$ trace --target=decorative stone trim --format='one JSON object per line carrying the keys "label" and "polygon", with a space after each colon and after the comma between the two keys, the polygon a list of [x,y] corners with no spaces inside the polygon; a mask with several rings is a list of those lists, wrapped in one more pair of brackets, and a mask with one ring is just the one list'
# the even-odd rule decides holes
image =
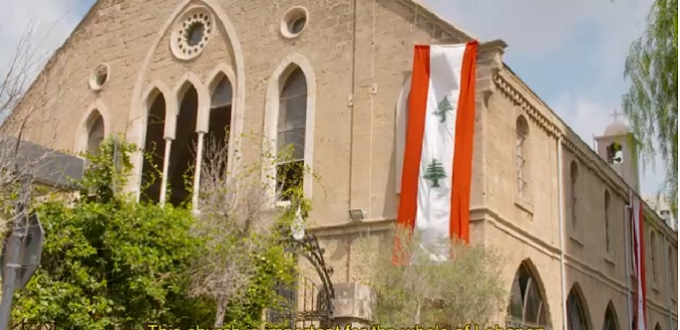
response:
{"label": "decorative stone trim", "polygon": [[501,90],[502,94],[512,101],[517,106],[524,110],[532,120],[536,123],[546,132],[550,135],[556,137],[560,135],[561,133],[557,126],[552,123],[547,117],[540,113],[535,106],[530,103],[521,93],[513,87],[511,83],[506,80],[501,74],[495,74],[493,80],[497,87]]}
{"label": "decorative stone trim", "polygon": [[[150,45],[143,61],[139,68],[133,90],[128,118],[128,125],[129,129],[127,135],[128,141],[138,143],[145,137],[138,135],[144,130],[139,128],[146,122],[142,119],[146,109],[142,97],[142,92],[145,85],[147,72],[156,51],[178,17],[192,4],[195,0],[182,0],[160,28]],[[234,90],[236,100],[232,111],[236,112],[236,122],[232,123],[235,135],[237,139],[233,142],[236,146],[240,145],[240,135],[243,128],[243,117],[242,112],[245,107],[245,78],[245,72],[244,57],[240,42],[234,25],[226,14],[221,8],[218,0],[202,0],[203,5],[211,9],[215,17],[215,24],[223,28],[232,50],[237,80]],[[126,187],[126,191],[135,193],[139,196],[139,185],[141,181],[141,173],[143,158],[140,153],[134,153],[131,160],[135,167],[134,174]]]}
{"label": "decorative stone trim", "polygon": [[[622,197],[628,199],[627,187],[621,178],[615,179],[614,176],[619,176],[611,169],[607,170],[602,167],[608,167],[602,159],[600,164],[579,147],[556,125],[533,105],[509,82],[502,75],[498,74],[494,76],[494,82],[504,96],[511,100],[513,103],[523,109],[532,120],[547,133],[555,138],[562,137],[563,144],[567,149],[575,155],[577,159],[589,169],[595,173],[614,191]],[[610,171],[613,173],[606,173]]]}
{"label": "decorative stone trim", "polygon": [[205,7],[192,7],[179,17],[176,22],[171,35],[171,49],[174,56],[181,60],[189,60],[197,57],[204,50],[208,43],[214,27],[214,20],[210,12]]}
{"label": "decorative stone trim", "polygon": [[96,67],[95,67],[91,74],[88,82],[91,89],[95,92],[101,90],[109,78],[109,64],[100,64]]}
{"label": "decorative stone trim", "polygon": [[306,27],[309,21],[309,17],[308,12],[306,8],[301,6],[296,6],[287,11],[284,15],[280,23],[280,32],[284,38],[291,39],[298,37],[302,33]]}

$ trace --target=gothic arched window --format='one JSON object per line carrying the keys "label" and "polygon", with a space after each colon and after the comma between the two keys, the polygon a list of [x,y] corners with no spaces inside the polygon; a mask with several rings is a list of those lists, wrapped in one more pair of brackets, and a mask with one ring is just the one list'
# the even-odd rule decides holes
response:
{"label": "gothic arched window", "polygon": [[527,122],[524,116],[518,116],[516,123],[516,148],[515,152],[516,156],[516,160],[517,186],[519,197],[523,199],[528,199],[528,184],[529,186],[528,175],[529,171],[527,170],[528,152],[528,142],[529,130]]}
{"label": "gothic arched window", "polygon": [[162,182],[161,173],[164,162],[165,150],[165,144],[164,135],[166,111],[166,102],[164,96],[160,91],[155,91],[157,93],[150,106],[147,117],[144,147],[144,156],[142,168],[142,176],[140,200],[157,203],[159,202]]}
{"label": "gothic arched window", "polygon": [[[277,193],[286,192],[289,188],[296,187],[302,188],[304,172],[305,138],[307,111],[307,85],[306,78],[302,70],[296,66],[285,80],[282,86],[280,94],[277,130],[277,151],[281,157],[277,163],[277,173],[276,177],[277,181]],[[280,196],[280,198],[285,200],[289,196]]]}
{"label": "gothic arched window", "polygon": [[604,213],[605,237],[606,251],[608,255],[610,252],[610,209],[611,199],[610,194],[608,190],[605,190],[604,199]]}
{"label": "gothic arched window", "polygon": [[229,135],[228,129],[229,130],[231,126],[232,102],[232,87],[230,82],[225,75],[220,75],[213,91],[211,98],[211,108],[209,122],[209,136],[220,142],[227,142]]}
{"label": "gothic arched window", "polygon": [[528,267],[523,263],[516,272],[511,289],[511,296],[508,308],[508,313],[513,323],[519,323],[523,326],[540,327],[547,327],[547,307],[541,294],[539,288],[539,283],[531,273]]}
{"label": "gothic arched window", "polygon": [[220,172],[211,173],[211,175],[226,175],[226,167],[229,137],[231,127],[232,111],[232,86],[226,75],[220,74],[215,78],[214,87],[211,98],[211,107],[209,119],[209,126],[207,135],[207,139],[204,143],[204,148],[203,155],[204,161],[219,162],[220,164],[203,164],[210,168],[210,173],[213,170]]}
{"label": "gothic arched window", "polygon": [[190,194],[190,182],[187,181],[187,177],[194,168],[196,161],[196,149],[198,141],[198,134],[196,133],[198,105],[198,94],[196,88],[190,84],[183,96],[177,118],[177,123],[175,139],[172,143],[168,174],[168,182],[170,183],[171,191],[169,202],[174,205],[178,205],[186,201]]}
{"label": "gothic arched window", "polygon": [[571,206],[570,204],[571,216],[572,228],[576,230],[578,223],[578,217],[577,213],[578,213],[577,203],[578,183],[578,174],[579,176],[578,166],[575,161],[572,161],[570,167],[570,197]]}
{"label": "gothic arched window", "polygon": [[588,330],[588,327],[583,306],[578,294],[573,287],[568,296],[567,303],[567,318],[568,330]]}
{"label": "gothic arched window", "polygon": [[616,314],[614,311],[613,307],[610,301],[610,303],[607,307],[605,314],[603,326],[603,330],[619,330],[618,322],[616,318]]}
{"label": "gothic arched window", "polygon": [[95,110],[90,116],[90,120],[87,120],[90,124],[88,131],[87,144],[87,152],[95,152],[104,139],[105,130],[104,120],[99,111]]}

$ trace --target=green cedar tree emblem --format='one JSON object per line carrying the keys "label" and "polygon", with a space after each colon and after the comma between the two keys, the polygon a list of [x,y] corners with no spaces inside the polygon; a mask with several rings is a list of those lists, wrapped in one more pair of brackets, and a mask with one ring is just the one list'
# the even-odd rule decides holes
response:
{"label": "green cedar tree emblem", "polygon": [[440,187],[438,181],[446,177],[447,176],[442,163],[435,159],[434,158],[426,170],[426,174],[422,177],[431,181],[433,189]]}
{"label": "green cedar tree emblem", "polygon": [[445,122],[447,113],[453,110],[453,106],[446,95],[438,104],[437,109],[434,113],[436,115],[440,117],[440,123],[444,123]]}

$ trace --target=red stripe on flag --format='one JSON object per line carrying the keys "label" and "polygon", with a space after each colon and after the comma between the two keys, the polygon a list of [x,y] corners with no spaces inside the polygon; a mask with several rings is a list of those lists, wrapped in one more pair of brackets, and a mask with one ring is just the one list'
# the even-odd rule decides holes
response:
{"label": "red stripe on flag", "polygon": [[[417,209],[418,182],[424,130],[430,75],[430,45],[416,45],[414,53],[412,80],[409,99],[408,122],[407,126],[400,199],[397,218],[398,227],[405,227],[411,232],[414,228],[416,219]],[[393,264],[402,264],[398,257],[401,253],[400,243],[398,238],[395,242],[395,250],[393,256]]]}
{"label": "red stripe on flag", "polygon": [[450,239],[459,238],[469,243],[469,210],[471,183],[472,161],[475,115],[475,109],[476,105],[475,96],[476,68],[476,60],[478,45],[477,40],[467,43],[463,59],[461,74],[461,87],[457,111],[454,152],[450,220]]}
{"label": "red stripe on flag", "polygon": [[639,256],[637,256],[639,265],[638,272],[641,283],[642,290],[641,295],[642,293],[643,309],[643,320],[646,330],[646,303],[647,305],[646,296],[646,277],[645,264],[644,225],[644,216],[643,209],[644,205],[642,201],[639,201],[639,213],[637,218],[639,230],[637,236],[639,239]]}

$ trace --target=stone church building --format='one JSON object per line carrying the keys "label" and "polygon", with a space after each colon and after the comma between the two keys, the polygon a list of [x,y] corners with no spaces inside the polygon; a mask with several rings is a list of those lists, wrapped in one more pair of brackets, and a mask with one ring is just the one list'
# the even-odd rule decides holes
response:
{"label": "stone church building", "polygon": [[[25,137],[32,142],[75,153],[93,148],[105,137],[118,133],[155,155],[152,161],[163,172],[163,180],[140,191],[144,174],[153,164],[138,155],[133,159],[136,167],[130,189],[144,199],[168,204],[199,197],[185,186],[180,174],[195,166],[207,137],[228,138],[228,147],[242,156],[230,158],[230,170],[257,159],[266,150],[276,150],[293,143],[293,161],[310,167],[319,180],[306,173],[302,182],[305,195],[313,201],[308,230],[316,234],[326,251],[325,260],[334,267],[333,283],[359,282],[370,271],[374,250],[365,246],[378,246],[381,234],[394,223],[397,212],[407,113],[397,113],[399,103],[407,101],[414,44],[459,44],[475,38],[414,0],[99,0],[58,50],[5,124],[6,134],[25,118],[29,118]],[[631,267],[627,202],[639,191],[638,166],[628,144],[629,129],[621,121],[612,122],[597,140],[597,150],[590,149],[502,60],[507,46],[503,41],[481,41],[477,65],[476,115],[471,198],[471,242],[501,249],[505,254],[501,277],[507,283],[508,307],[496,317],[499,325],[526,326],[578,330],[622,330],[631,328],[630,301],[636,279]],[[648,209],[645,225],[648,329],[677,330],[677,234]],[[276,169],[262,166],[262,179],[267,179]],[[172,192],[166,196],[163,182],[172,185]],[[196,155],[186,146],[197,144]]]}

